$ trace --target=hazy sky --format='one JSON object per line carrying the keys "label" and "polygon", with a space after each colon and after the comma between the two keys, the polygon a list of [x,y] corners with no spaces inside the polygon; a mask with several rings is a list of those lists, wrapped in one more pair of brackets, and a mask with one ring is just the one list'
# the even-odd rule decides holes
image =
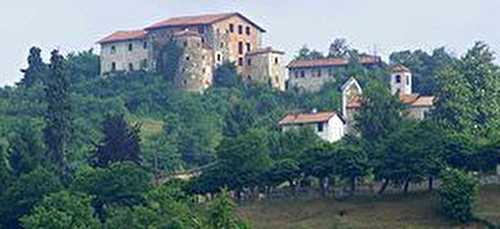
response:
{"label": "hazy sky", "polygon": [[460,55],[477,40],[487,41],[495,52],[500,52],[500,1],[496,0],[316,0],[299,0],[293,1],[275,0],[81,0],[1,0],[0,7],[0,85],[11,84],[19,80],[21,76],[19,69],[25,67],[27,54],[30,47],[35,45],[42,48],[46,60],[51,49],[57,48],[65,53],[98,47],[94,42],[116,30],[141,28],[159,20],[174,16],[239,11],[269,31],[264,36],[264,44],[286,51],[289,58],[305,43],[311,48],[318,49],[326,52],[330,41],[336,37],[346,37],[352,45],[362,51],[373,52],[374,48],[385,57],[393,51],[420,48],[427,50],[445,45],[451,51]]}

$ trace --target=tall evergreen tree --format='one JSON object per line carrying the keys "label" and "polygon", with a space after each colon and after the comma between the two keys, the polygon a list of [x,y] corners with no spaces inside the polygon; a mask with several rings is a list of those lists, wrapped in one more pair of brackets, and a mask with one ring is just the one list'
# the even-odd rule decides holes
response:
{"label": "tall evergreen tree", "polygon": [[41,49],[37,47],[33,47],[29,50],[28,63],[28,68],[20,70],[24,75],[24,76],[21,80],[20,84],[26,86],[26,87],[30,87],[36,84],[37,83],[41,83],[45,80],[47,73],[47,66],[43,61],[41,57]]}
{"label": "tall evergreen tree", "polygon": [[51,62],[49,66],[50,77],[47,78],[47,87],[45,90],[46,94],[47,110],[45,117],[46,125],[44,132],[44,139],[48,149],[48,157],[55,165],[60,172],[65,173],[66,169],[66,156],[71,135],[72,130],[72,126],[70,94],[70,81],[65,69],[64,63],[64,59],[56,49],[51,54]]}
{"label": "tall evergreen tree", "polygon": [[116,115],[109,115],[102,123],[102,130],[104,134],[104,137],[101,144],[97,146],[97,149],[94,158],[94,165],[101,167],[105,167],[115,162],[120,162],[129,161],[138,164],[142,161],[141,155],[142,153],[140,146],[140,138],[139,134],[140,130],[140,125],[129,126],[125,119],[123,114]]}

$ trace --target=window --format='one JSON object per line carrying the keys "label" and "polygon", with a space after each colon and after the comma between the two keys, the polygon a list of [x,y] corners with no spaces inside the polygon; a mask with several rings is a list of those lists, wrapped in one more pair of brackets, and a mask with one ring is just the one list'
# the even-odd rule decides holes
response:
{"label": "window", "polygon": [[143,42],[143,48],[146,49],[147,49],[147,42]]}
{"label": "window", "polygon": [[243,27],[244,26],[240,25],[238,27],[238,34],[241,34],[239,35],[243,34]]}
{"label": "window", "polygon": [[406,77],[406,85],[408,85],[409,87],[410,83],[410,77],[408,74]]}
{"label": "window", "polygon": [[305,78],[305,72],[303,71],[300,72],[300,77],[303,78]]}
{"label": "window", "polygon": [[250,27],[247,26],[246,29],[246,34],[249,35],[250,35],[251,31],[250,33]]}
{"label": "window", "polygon": [[238,64],[239,66],[243,66],[243,59],[241,56],[238,60]]}
{"label": "window", "polygon": [[128,64],[129,70],[130,71],[134,71],[134,67],[132,63],[130,63]]}
{"label": "window", "polygon": [[294,72],[295,78],[299,78],[299,71],[296,71]]}
{"label": "window", "polygon": [[247,78],[250,82],[252,79],[251,75],[248,75]]}
{"label": "window", "polygon": [[111,46],[111,54],[115,54],[116,52],[116,47],[115,46]]}
{"label": "window", "polygon": [[277,64],[279,64],[279,58],[277,57],[274,58],[274,63]]}
{"label": "window", "polygon": [[233,24],[229,24],[229,29],[230,33],[233,33],[234,31],[234,25]]}
{"label": "window", "polygon": [[205,32],[205,28],[203,26],[199,26],[198,28],[198,32],[201,34],[203,34]]}
{"label": "window", "polygon": [[133,45],[131,42],[128,46],[128,50],[131,51],[133,50]]}
{"label": "window", "polygon": [[334,69],[333,68],[329,68],[328,73],[329,76],[332,77],[334,76]]}
{"label": "window", "polygon": [[146,69],[148,65],[148,63],[147,59],[143,59],[141,63],[141,69]]}
{"label": "window", "polygon": [[243,42],[239,42],[238,45],[238,52],[239,54],[243,54]]}
{"label": "window", "polygon": [[189,58],[191,57],[187,56],[185,57],[186,61],[189,61],[191,59]]}
{"label": "window", "polygon": [[217,54],[217,61],[221,61],[221,54]]}
{"label": "window", "polygon": [[251,44],[250,43],[246,43],[247,52],[250,52],[251,50]]}
{"label": "window", "polygon": [[324,130],[324,123],[317,123],[317,131],[319,132],[323,132]]}
{"label": "window", "polygon": [[224,48],[224,43],[222,41],[220,44],[220,48]]}
{"label": "window", "polygon": [[206,72],[206,68],[202,68],[202,73],[205,74]]}
{"label": "window", "polygon": [[248,59],[247,60],[247,65],[250,66],[251,66],[252,62],[250,58]]}
{"label": "window", "polygon": [[395,79],[396,81],[396,83],[401,83],[401,76],[400,75],[396,75]]}
{"label": "window", "polygon": [[321,77],[322,73],[320,68],[319,70],[318,68],[316,76],[319,77]]}
{"label": "window", "polygon": [[186,41],[183,42],[184,47],[187,47],[188,46],[188,42]]}
{"label": "window", "polygon": [[111,71],[116,71],[116,63],[114,62],[112,62],[111,67]]}

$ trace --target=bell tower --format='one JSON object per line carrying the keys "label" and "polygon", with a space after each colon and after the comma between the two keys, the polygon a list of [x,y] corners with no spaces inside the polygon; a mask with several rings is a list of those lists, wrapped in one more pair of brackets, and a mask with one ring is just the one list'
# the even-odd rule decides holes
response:
{"label": "bell tower", "polygon": [[412,93],[412,75],[410,70],[406,67],[402,65],[398,64],[399,65],[394,65],[391,69],[391,78],[390,80],[391,92],[393,95],[399,92],[400,95],[411,95]]}

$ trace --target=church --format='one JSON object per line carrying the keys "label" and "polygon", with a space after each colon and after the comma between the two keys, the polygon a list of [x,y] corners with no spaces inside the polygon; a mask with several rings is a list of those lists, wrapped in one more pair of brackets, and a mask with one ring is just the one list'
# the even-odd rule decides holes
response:
{"label": "church", "polygon": [[[362,101],[363,89],[355,78],[351,77],[341,88],[342,92],[342,106],[340,114],[334,111],[330,111],[320,112],[314,111],[310,113],[288,114],[278,123],[282,131],[287,131],[291,129],[304,128],[312,128],[315,133],[322,139],[329,142],[334,142],[339,140],[346,134],[350,133],[354,130],[353,126],[355,121],[355,115],[360,109],[362,105]],[[392,94],[397,95],[407,111],[406,115],[411,118],[418,120],[423,120],[434,106],[435,96],[422,96],[412,92],[412,73],[408,68],[402,65],[395,65],[391,67],[390,82],[390,89]]]}

